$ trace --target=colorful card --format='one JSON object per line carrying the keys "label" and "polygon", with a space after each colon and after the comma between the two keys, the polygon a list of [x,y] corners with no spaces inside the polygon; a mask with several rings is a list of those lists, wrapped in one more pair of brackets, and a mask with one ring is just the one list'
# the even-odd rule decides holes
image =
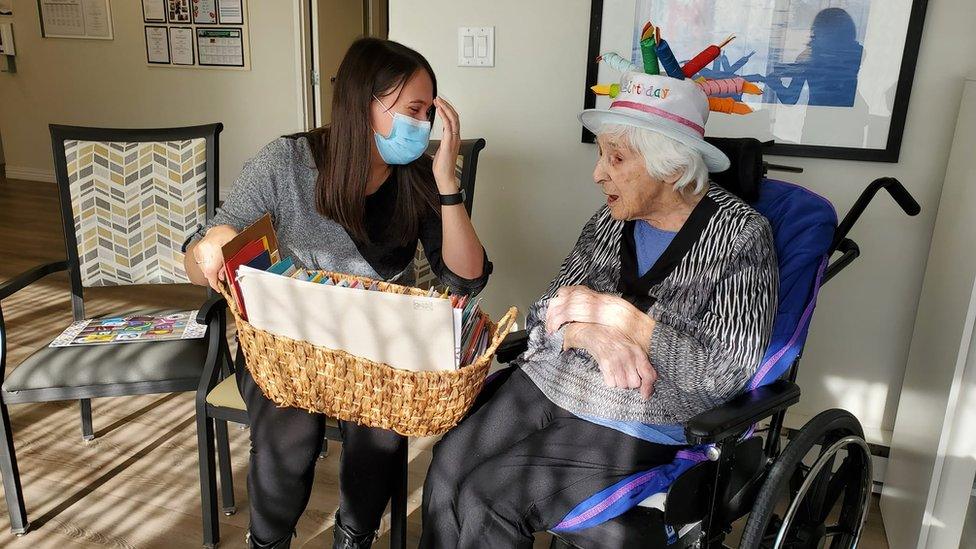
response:
{"label": "colorful card", "polygon": [[197,311],[184,311],[165,315],[144,315],[91,319],[74,322],[50,343],[49,347],[62,347],[88,345],[159,341],[204,338],[208,326],[195,322]]}

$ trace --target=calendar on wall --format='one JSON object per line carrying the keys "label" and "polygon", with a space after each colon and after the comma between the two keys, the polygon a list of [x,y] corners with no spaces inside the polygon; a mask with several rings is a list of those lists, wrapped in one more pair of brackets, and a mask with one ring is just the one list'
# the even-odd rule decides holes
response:
{"label": "calendar on wall", "polygon": [[40,19],[42,36],[46,38],[65,38],[113,40],[112,20],[109,0],[37,0]]}
{"label": "calendar on wall", "polygon": [[183,68],[208,68],[250,70],[248,34],[247,0],[142,0],[147,65]]}

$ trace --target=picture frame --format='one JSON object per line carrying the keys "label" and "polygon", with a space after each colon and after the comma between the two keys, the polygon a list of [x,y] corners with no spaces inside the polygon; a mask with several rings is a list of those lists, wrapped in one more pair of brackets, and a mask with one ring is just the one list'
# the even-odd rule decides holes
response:
{"label": "picture frame", "polygon": [[[722,55],[699,73],[710,78],[743,77],[762,86],[762,95],[736,97],[755,110],[746,116],[711,113],[706,131],[712,137],[753,137],[772,143],[766,151],[773,155],[885,162],[898,162],[928,0],[833,0],[826,9],[818,0],[773,0],[769,7],[743,6],[739,0],[699,0],[690,3],[664,0],[591,0],[584,108],[608,108],[610,99],[593,95],[589,86],[618,82],[621,74],[595,61],[603,53],[614,51],[640,64],[639,29],[648,19],[658,26],[681,63],[711,44],[718,44],[731,33],[737,38],[722,50]],[[593,142],[595,136],[584,128],[582,142]]]}
{"label": "picture frame", "polygon": [[167,0],[141,0],[143,18],[143,22],[151,24],[156,23],[166,23]]}
{"label": "picture frame", "polygon": [[242,25],[244,22],[244,11],[243,0],[217,0],[218,23],[221,25]]}
{"label": "picture frame", "polygon": [[[244,30],[240,27],[195,27],[195,39],[198,65],[202,67],[222,67],[245,68],[248,63]],[[227,49],[227,53],[210,53],[215,48]],[[211,46],[205,46],[202,42],[217,42]]]}
{"label": "picture frame", "polygon": [[170,59],[172,65],[177,66],[192,66],[196,64],[195,49],[195,45],[196,39],[193,27],[183,26],[171,26],[169,29],[169,37]]}
{"label": "picture frame", "polygon": [[180,24],[188,24],[192,22],[190,0],[167,0],[167,20],[169,23]]}
{"label": "picture frame", "polygon": [[[155,65],[167,65],[171,64],[168,27],[157,25],[144,25],[145,47],[147,63]],[[155,43],[161,39],[163,43]]]}

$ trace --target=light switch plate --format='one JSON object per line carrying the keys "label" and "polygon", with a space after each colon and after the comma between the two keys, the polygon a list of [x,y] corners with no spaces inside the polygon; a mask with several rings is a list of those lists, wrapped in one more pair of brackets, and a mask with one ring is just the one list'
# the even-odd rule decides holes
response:
{"label": "light switch plate", "polygon": [[458,66],[489,67],[494,67],[494,26],[486,27],[458,27]]}

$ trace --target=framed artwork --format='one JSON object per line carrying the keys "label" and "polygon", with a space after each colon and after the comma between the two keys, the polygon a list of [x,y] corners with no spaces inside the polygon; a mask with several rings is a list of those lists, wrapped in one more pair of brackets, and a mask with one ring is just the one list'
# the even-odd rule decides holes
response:
{"label": "framed artwork", "polygon": [[[773,142],[768,154],[888,162],[898,160],[928,0],[592,0],[586,86],[619,82],[620,73],[594,60],[602,53],[615,52],[641,66],[640,33],[648,20],[657,26],[682,65],[710,45],[719,44],[731,35],[736,37],[722,49],[721,54],[697,74],[708,79],[740,77],[761,87],[761,94],[733,96],[754,111],[745,116],[710,113],[707,135],[718,137],[750,137]],[[607,107],[612,99],[586,92],[584,108]],[[594,137],[584,129],[583,140],[591,143]]]}

